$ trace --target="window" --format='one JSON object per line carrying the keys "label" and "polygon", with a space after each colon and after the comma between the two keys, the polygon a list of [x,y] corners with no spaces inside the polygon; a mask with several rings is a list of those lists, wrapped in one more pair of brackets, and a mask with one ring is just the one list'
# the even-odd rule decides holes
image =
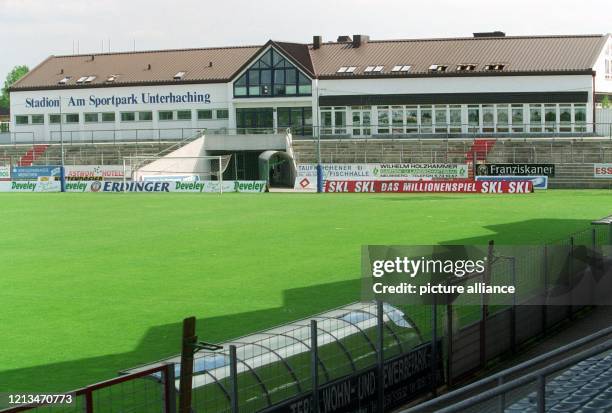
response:
{"label": "window", "polygon": [[392,68],[391,72],[408,72],[411,68],[411,66],[409,65],[396,65]]}
{"label": "window", "polygon": [[457,66],[456,70],[459,71],[474,71],[476,67],[476,65],[474,64],[461,64]]}
{"label": "window", "polygon": [[90,83],[97,78],[95,77],[97,76],[88,76],[84,81],[84,83]]}
{"label": "window", "polygon": [[140,113],[139,111],[138,117],[139,121],[152,121],[153,117],[152,112],[150,111],[141,111]]}
{"label": "window", "polygon": [[432,131],[433,117],[432,111],[432,107],[430,106],[422,106],[420,107],[421,125],[421,132],[424,133],[431,133]]}
{"label": "window", "polygon": [[79,78],[78,78],[76,82],[77,84],[81,84],[89,77],[87,76],[83,76]]}
{"label": "window", "polygon": [[321,124],[322,128],[321,133],[323,135],[328,135],[332,133],[332,116],[333,112],[332,108],[326,107],[322,107],[321,110]]}
{"label": "window", "polygon": [[445,72],[448,66],[446,65],[441,65],[433,64],[429,67],[429,71],[432,72]]}
{"label": "window", "polygon": [[229,111],[226,109],[217,109],[216,112],[216,119],[228,119],[229,117]]}
{"label": "window", "polygon": [[489,65],[485,65],[485,70],[488,71],[500,71],[504,69],[505,65],[503,64],[487,64]]}
{"label": "window", "polygon": [[239,78],[234,83],[234,97],[264,96],[267,97],[284,96],[311,95],[311,80],[301,72],[280,54],[274,49],[270,49]]}
{"label": "window", "polygon": [[277,110],[277,119],[279,128],[291,128],[292,134],[300,136],[312,136],[312,107],[299,107],[283,108],[279,107]]}
{"label": "window", "polygon": [[52,124],[59,124],[61,120],[61,118],[59,114],[50,114],[49,117],[49,123]]}
{"label": "window", "polygon": [[448,119],[447,110],[445,106],[435,106],[435,133],[446,133],[448,130]]}
{"label": "window", "polygon": [[120,117],[121,115],[121,121],[124,122],[132,122],[136,120],[136,116],[135,112],[121,112]]}
{"label": "window", "polygon": [[508,105],[497,105],[496,108],[497,121],[497,125],[496,132],[509,132],[508,125],[509,121],[508,112]]}
{"label": "window", "polygon": [[571,105],[567,104],[561,104],[559,108],[559,112],[560,132],[571,132]]}
{"label": "window", "polygon": [[557,117],[557,105],[553,104],[551,105],[545,105],[545,121],[546,131],[548,132],[552,132],[556,131]]}
{"label": "window", "polygon": [[65,122],[68,123],[79,123],[79,115],[78,113],[76,114],[66,114],[65,117]]}
{"label": "window", "polygon": [[177,111],[177,119],[180,120],[191,120],[192,116],[192,114],[191,110],[181,110]]}
{"label": "window", "polygon": [[159,111],[158,113],[158,117],[160,121],[169,121],[173,120],[173,112],[171,111]]}
{"label": "window", "polygon": [[462,111],[460,105],[451,105],[449,110],[450,124],[450,133],[458,133],[462,131]]}
{"label": "window", "polygon": [[411,133],[419,131],[418,130],[418,110],[416,106],[408,106],[406,109],[406,129],[407,133]]}
{"label": "window", "polygon": [[468,132],[479,132],[480,128],[480,107],[477,105],[468,105]]}
{"label": "window", "polygon": [[173,78],[175,80],[180,80],[185,76],[185,72],[183,71],[179,71],[181,72],[176,73]]}
{"label": "window", "polygon": [[65,77],[58,82],[59,85],[63,85],[67,84],[70,79],[70,77]]}
{"label": "window", "polygon": [[212,110],[198,110],[197,113],[197,119],[200,120],[208,120],[212,119]]}
{"label": "window", "polygon": [[106,80],[106,82],[111,83],[112,83],[116,80],[117,76],[118,75],[113,75],[109,76]]}
{"label": "window", "polygon": [[29,124],[29,117],[25,115],[17,115],[15,118],[15,123],[18,125],[25,125]]}
{"label": "window", "polygon": [[378,106],[377,108],[378,124],[378,131],[376,131],[380,134],[388,134],[389,132],[388,125],[389,127],[389,110],[388,106]]}
{"label": "window", "polygon": [[574,113],[575,131],[580,132],[586,132],[586,105],[582,104],[574,104]]}
{"label": "window", "polygon": [[530,117],[529,121],[530,127],[530,132],[541,132],[542,130],[541,126],[542,122],[542,108],[540,104],[532,104],[529,108],[529,113]]}
{"label": "window", "polygon": [[401,134],[404,132],[403,129],[404,113],[403,106],[393,106],[391,112],[391,119],[393,130],[392,128],[392,133],[397,134]]}
{"label": "window", "polygon": [[31,124],[38,124],[36,125],[44,124],[44,115],[40,114],[35,114],[37,115],[31,115]]}
{"label": "window", "polygon": [[342,107],[334,107],[334,134],[342,134],[346,133],[346,129],[344,129],[346,125],[346,108]]}
{"label": "window", "polygon": [[84,116],[84,122],[87,123],[93,123],[98,122],[98,113],[85,113]]}
{"label": "window", "polygon": [[512,105],[511,111],[512,131],[515,132],[524,132],[524,127],[523,125],[524,121],[524,114],[523,105],[518,105],[514,104],[516,105]]}
{"label": "window", "polygon": [[102,113],[102,122],[115,122],[115,113],[113,112],[104,112],[106,113]]}
{"label": "window", "polygon": [[375,68],[375,66],[367,66],[364,70],[364,72],[372,72]]}
{"label": "window", "polygon": [[494,132],[494,127],[495,123],[494,118],[494,109],[493,105],[482,105],[482,116],[483,128],[483,132]]}

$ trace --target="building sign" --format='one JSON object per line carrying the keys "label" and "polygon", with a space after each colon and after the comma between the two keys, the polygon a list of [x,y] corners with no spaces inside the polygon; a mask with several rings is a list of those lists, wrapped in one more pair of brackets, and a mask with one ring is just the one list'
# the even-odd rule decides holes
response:
{"label": "building sign", "polygon": [[[354,180],[421,180],[444,179],[468,179],[468,164],[424,163],[384,163],[352,164],[322,164],[323,170],[323,179]],[[298,164],[295,185],[295,189],[316,189],[316,164]]]}
{"label": "building sign", "polygon": [[[67,180],[89,180],[112,179],[123,179],[124,175],[124,169],[123,165],[67,165],[65,168],[65,176]],[[126,166],[127,177],[131,176],[131,170],[129,166]]]}
{"label": "building sign", "polygon": [[502,181],[523,181],[528,180],[532,182],[534,189],[548,189],[548,176],[476,176],[475,179],[477,181],[487,181],[491,182]]}
{"label": "building sign", "polygon": [[[432,348],[431,343],[427,343],[407,353],[388,360],[383,364],[384,390],[384,405],[385,411],[398,407],[430,391],[432,387]],[[321,413],[375,413],[379,388],[377,376],[377,370],[375,366],[352,375],[333,381],[319,388],[319,404]],[[303,396],[291,399],[264,410],[265,413],[312,413],[312,394]],[[438,385],[443,384],[442,369],[441,341],[438,341],[436,356],[437,380]]]}
{"label": "building sign", "polygon": [[608,179],[612,178],[612,163],[598,163],[594,164],[594,177],[597,178],[608,178]]}
{"label": "building sign", "polygon": [[395,180],[391,181],[337,181],[331,180],[325,182],[324,188],[324,192],[328,192],[361,193],[365,192],[376,193],[384,192],[391,193],[502,193],[529,193],[533,191],[533,186],[532,182],[528,180],[516,181],[501,181],[497,182],[483,181],[402,181]]}
{"label": "building sign", "polygon": [[40,177],[60,177],[60,166],[14,166],[11,171],[12,178],[16,180],[19,179],[36,179]]}
{"label": "building sign", "polygon": [[[91,95],[86,98],[70,96],[61,99],[61,106],[66,108],[75,107],[88,107],[92,108],[105,107],[113,107],[117,108],[125,106],[138,105],[168,104],[185,103],[211,104],[211,97],[210,93],[194,92],[176,93],[169,92],[164,94],[146,92],[121,95],[103,96]],[[25,108],[60,108],[60,99],[56,97],[50,98],[45,96],[38,98],[25,98]]]}
{"label": "building sign", "polygon": [[476,171],[476,175],[495,176],[542,176],[555,177],[555,164],[531,164],[497,163],[495,164],[483,164],[477,165]]}

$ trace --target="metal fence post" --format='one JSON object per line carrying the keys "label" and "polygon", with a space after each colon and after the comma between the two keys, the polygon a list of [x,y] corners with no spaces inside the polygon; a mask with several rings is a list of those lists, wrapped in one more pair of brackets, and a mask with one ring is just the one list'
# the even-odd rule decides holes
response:
{"label": "metal fence post", "polygon": [[165,370],[161,373],[163,374],[164,394],[164,401],[165,413],[176,413],[176,399],[175,376],[175,363],[167,363]]}
{"label": "metal fence post", "polygon": [[238,387],[237,360],[236,347],[235,345],[230,345],[229,349],[230,359],[230,371],[231,393],[231,413],[238,413],[239,410]]}
{"label": "metal fence post", "polygon": [[545,411],[545,404],[546,406],[545,400],[546,382],[546,378],[543,374],[538,376],[537,400],[537,409],[538,413],[544,413]]}
{"label": "metal fence post", "polygon": [[88,388],[85,394],[85,412],[88,413],[93,413],[94,411],[93,398],[93,394],[91,390],[89,389]]}
{"label": "metal fence post", "polygon": [[377,310],[377,381],[377,407],[376,412],[384,412],[384,372],[383,368],[384,360],[384,319],[383,302],[379,300],[376,302]]}
{"label": "metal fence post", "polygon": [[194,360],[194,349],[197,342],[197,336],[195,335],[196,323],[196,317],[190,317],[183,320],[182,346],[181,357],[181,362],[179,396],[179,413],[191,413],[192,389],[193,362]]}
{"label": "metal fence post", "polygon": [[546,334],[548,326],[547,313],[547,308],[548,286],[548,249],[547,245],[544,245],[543,250],[543,302],[542,307],[542,333]]}
{"label": "metal fence post", "polygon": [[572,285],[574,278],[574,249],[575,241],[574,236],[571,236],[570,239],[569,263],[568,266],[568,286],[570,289],[569,301],[570,300],[568,308],[569,318],[572,319],[574,318],[573,308],[572,301],[573,303],[572,295],[573,285]]}
{"label": "metal fence post", "polygon": [[312,407],[311,411],[314,413],[319,413],[320,408],[319,397],[319,381],[318,366],[319,362],[318,353],[318,334],[317,321],[312,319],[310,324],[311,330],[311,338],[310,342],[311,350],[311,370],[312,392]]}
{"label": "metal fence post", "polygon": [[449,387],[451,387],[453,382],[452,361],[453,357],[453,327],[452,310],[452,306],[449,301],[446,305],[447,331],[446,330],[447,340],[447,382]]}
{"label": "metal fence post", "polygon": [[437,345],[437,309],[436,296],[437,295],[433,294],[432,311],[432,342],[431,359],[432,357],[431,367],[432,393],[433,397],[437,397],[437,354],[438,350]]}
{"label": "metal fence post", "polygon": [[516,310],[517,306],[516,287],[517,283],[516,274],[516,257],[511,257],[511,266],[512,282],[515,287],[515,290],[512,298],[511,321],[511,350],[512,354],[516,354],[517,339],[516,334],[517,336],[516,329]]}

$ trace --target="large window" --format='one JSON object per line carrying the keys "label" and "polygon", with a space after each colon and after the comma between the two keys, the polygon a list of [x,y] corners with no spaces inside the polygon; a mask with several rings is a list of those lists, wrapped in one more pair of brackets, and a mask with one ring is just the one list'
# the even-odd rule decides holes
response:
{"label": "large window", "polygon": [[483,132],[494,132],[494,127],[495,123],[494,116],[494,106],[492,105],[484,105],[482,106],[483,120]]}
{"label": "large window", "polygon": [[277,108],[277,109],[277,124],[279,128],[291,128],[292,134],[302,136],[312,136],[312,107],[305,107]]}
{"label": "large window", "polygon": [[435,133],[448,133],[448,117],[447,110],[446,106],[435,106]]}
{"label": "large window", "polygon": [[574,113],[575,131],[580,132],[586,132],[586,119],[587,121],[586,113],[586,104],[574,104]]}
{"label": "large window", "polygon": [[553,104],[548,104],[550,105],[545,105],[545,119],[546,131],[548,132],[552,132],[556,131],[557,117],[557,105]]}
{"label": "large window", "polygon": [[52,124],[59,124],[61,120],[61,116],[58,114],[50,114],[49,117],[49,123]]}
{"label": "large window", "polygon": [[346,134],[346,107],[321,107],[321,121],[322,127],[321,134],[325,135],[328,134]]}
{"label": "large window", "polygon": [[509,117],[508,116],[508,105],[501,104],[496,106],[496,110],[497,120],[496,118],[497,125],[496,132],[508,132]]}
{"label": "large window", "polygon": [[271,48],[239,78],[234,82],[234,97],[263,97],[286,96],[307,96],[311,95],[311,81],[275,50]]}
{"label": "large window", "polygon": [[35,125],[39,125],[44,124],[44,115],[40,114],[35,114],[37,115],[31,115],[31,123]]}
{"label": "large window", "polygon": [[472,133],[479,132],[480,128],[480,109],[478,105],[469,105],[468,108],[468,132]]}
{"label": "large window", "polygon": [[462,111],[460,105],[451,105],[449,109],[450,121],[450,133],[460,133],[462,130]]}
{"label": "large window", "polygon": [[418,132],[418,108],[415,106],[408,106],[406,109],[406,129],[407,133],[411,133]]}
{"label": "large window", "polygon": [[84,119],[85,123],[97,123],[98,121],[98,113],[85,113],[84,115]]}
{"label": "large window", "polygon": [[512,132],[524,132],[524,112],[522,104],[514,104],[511,108],[511,112]]}
{"label": "large window", "polygon": [[79,114],[77,113],[73,114],[66,114],[65,117],[65,122],[68,123],[79,123]]}
{"label": "large window", "polygon": [[173,115],[174,115],[173,111],[159,111],[158,113],[158,117],[160,121],[170,121],[174,119]]}
{"label": "large window", "polygon": [[104,112],[106,113],[102,113],[102,122],[115,122],[115,113],[113,112]]}
{"label": "large window", "polygon": [[431,106],[421,106],[420,114],[421,124],[421,133],[431,133],[432,131],[433,115]]}
{"label": "large window", "polygon": [[529,106],[529,113],[530,117],[529,122],[529,128],[531,132],[542,132],[542,104],[533,104]]}
{"label": "large window", "polygon": [[25,125],[29,124],[29,117],[26,115],[17,115],[15,118],[15,123],[18,125]]}
{"label": "large window", "polygon": [[559,110],[560,132],[571,132],[571,125],[572,121],[571,116],[571,104],[561,104]]}
{"label": "large window", "polygon": [[211,120],[212,118],[212,110],[198,110],[197,113],[197,119],[200,120]]}
{"label": "large window", "polygon": [[178,111],[177,112],[177,119],[180,120],[191,120],[192,116],[191,110],[180,110]]}
{"label": "large window", "polygon": [[139,121],[152,121],[153,117],[153,116],[151,111],[141,111],[143,112],[139,112],[138,119],[139,117]]}
{"label": "large window", "polygon": [[133,122],[137,119],[136,118],[135,112],[121,112],[121,121],[124,122]]}
{"label": "large window", "polygon": [[216,119],[228,119],[229,117],[229,110],[227,109],[217,109],[216,112]]}
{"label": "large window", "polygon": [[388,106],[378,106],[377,108],[378,124],[378,133],[381,134],[388,134],[389,132],[389,110]]}

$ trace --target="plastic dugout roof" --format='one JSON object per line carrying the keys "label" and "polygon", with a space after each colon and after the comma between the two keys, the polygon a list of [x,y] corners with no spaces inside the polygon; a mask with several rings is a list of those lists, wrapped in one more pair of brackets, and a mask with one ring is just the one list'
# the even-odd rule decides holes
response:
{"label": "plastic dugout roof", "polygon": [[[274,365],[277,370],[280,366],[293,381],[299,391],[303,388],[299,373],[294,369],[292,359],[310,353],[311,320],[316,320],[318,332],[317,339],[319,347],[336,344],[338,357],[344,359],[356,372],[358,359],[363,356],[363,352],[355,352],[354,346],[346,345],[348,338],[362,341],[360,348],[368,348],[368,352],[375,353],[376,345],[371,333],[377,324],[376,304],[372,302],[357,302],[342,307],[303,319],[221,343],[222,349],[215,351],[199,350],[194,353],[193,389],[213,384],[229,397],[228,391],[221,382],[230,376],[230,345],[236,346],[238,375],[249,374],[254,382],[258,383],[264,393],[269,395],[265,380],[260,374],[263,368]],[[408,350],[416,341],[421,342],[421,337],[414,323],[400,309],[383,302],[383,311],[385,335],[394,341],[386,345],[396,346],[401,350]],[[175,385],[178,390],[180,373],[180,355],[124,371],[120,374],[134,373],[169,363],[175,363]],[[324,358],[319,356],[319,370],[329,381],[334,366],[328,366]],[[151,377],[160,380],[159,373]]]}

